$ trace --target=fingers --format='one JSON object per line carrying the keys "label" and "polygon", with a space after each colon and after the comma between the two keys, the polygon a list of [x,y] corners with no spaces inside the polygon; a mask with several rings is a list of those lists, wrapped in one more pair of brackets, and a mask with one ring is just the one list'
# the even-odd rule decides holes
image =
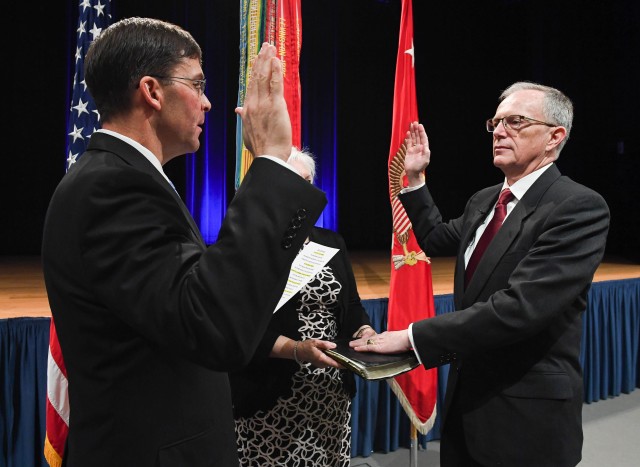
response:
{"label": "fingers", "polygon": [[412,162],[405,160],[405,167],[407,171],[416,169],[415,170],[423,171],[430,162],[430,154],[429,143],[427,135],[423,125],[413,121],[409,126],[405,139],[405,145],[408,158],[412,159]]}
{"label": "fingers", "polygon": [[423,125],[417,122],[412,122],[408,131],[407,132],[407,136],[406,138],[408,147],[413,146],[417,146],[422,145],[423,148],[426,148],[428,144],[428,140],[426,132]]}
{"label": "fingers", "polygon": [[305,342],[309,342],[311,346],[320,350],[321,351],[325,349],[331,349],[336,347],[337,345],[336,343],[328,341],[316,339],[309,339]]}
{"label": "fingers", "polygon": [[318,356],[318,360],[315,364],[316,367],[321,368],[331,367],[336,368],[342,369],[344,368],[341,364],[337,362],[327,355],[323,353],[322,354]]}
{"label": "fingers", "polygon": [[268,43],[263,43],[260,51],[253,61],[249,81],[242,106],[236,107],[235,112],[242,118],[243,130],[243,140],[246,148],[256,157],[267,154],[286,161],[291,153],[292,139],[292,129],[286,102],[284,96],[284,81],[282,65],[276,54],[276,47]]}
{"label": "fingers", "polygon": [[259,98],[269,95],[271,91],[271,84],[270,82],[272,74],[272,60],[276,55],[276,49],[274,45],[264,42],[258,54],[254,59],[251,70],[251,74],[247,89],[247,94],[250,91],[255,92]]}
{"label": "fingers", "polygon": [[411,145],[416,147],[417,143],[418,145],[420,140],[418,132],[419,132],[419,126],[417,122],[412,122],[410,129],[411,141]]}
{"label": "fingers", "polygon": [[407,149],[414,148],[422,143],[423,140],[421,132],[426,136],[426,133],[422,125],[415,122],[409,124],[409,129],[406,134],[405,139],[405,145]]}
{"label": "fingers", "polygon": [[377,335],[376,331],[375,330],[371,328],[367,328],[367,330],[362,333],[361,338],[370,338]]}
{"label": "fingers", "polygon": [[274,45],[264,42],[261,48],[253,63],[249,87],[254,87],[258,97],[262,99],[270,97],[274,99],[280,99],[284,94],[284,79],[282,65],[281,61],[277,57],[277,50]]}
{"label": "fingers", "polygon": [[350,347],[354,348],[354,349],[359,351],[363,350],[368,351],[377,351],[376,347],[383,343],[385,338],[386,332],[383,333],[364,336],[360,337],[362,338],[355,339],[349,342]]}
{"label": "fingers", "polygon": [[324,368],[329,367],[342,368],[342,366],[323,352],[324,349],[336,348],[336,344],[332,342],[314,339],[307,339],[302,341],[297,352],[304,358],[302,360],[310,363],[317,368]]}
{"label": "fingers", "polygon": [[382,333],[367,337],[364,337],[350,341],[349,345],[357,351],[366,351],[380,353],[395,353],[405,351],[411,348],[410,347],[408,337],[408,333],[405,329],[404,331],[386,331]]}
{"label": "fingers", "polygon": [[[265,42],[251,64],[250,74],[245,95],[245,107],[252,106],[255,100],[257,102],[269,97],[271,85],[270,81],[272,74],[272,62],[276,54],[276,47]],[[243,116],[244,107],[238,107],[235,110],[237,114]]]}
{"label": "fingers", "polygon": [[418,139],[419,143],[423,145],[423,147],[427,148],[428,146],[428,138],[426,132],[423,125],[419,123],[417,131],[418,135]]}
{"label": "fingers", "polygon": [[283,98],[284,92],[284,79],[282,66],[282,62],[278,59],[272,58],[270,61],[271,66],[270,75],[270,93],[273,94],[274,98]]}

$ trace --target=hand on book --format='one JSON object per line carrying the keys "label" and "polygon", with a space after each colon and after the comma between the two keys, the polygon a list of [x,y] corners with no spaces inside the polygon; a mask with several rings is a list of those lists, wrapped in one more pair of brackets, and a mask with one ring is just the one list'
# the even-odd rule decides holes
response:
{"label": "hand on book", "polygon": [[299,360],[306,363],[310,363],[317,368],[333,367],[343,369],[344,367],[324,353],[324,350],[328,349],[332,349],[336,347],[335,343],[328,341],[313,339],[301,340],[297,348],[297,355]]}
{"label": "hand on book", "polygon": [[371,336],[364,336],[358,339],[355,339],[349,342],[350,347],[357,351],[361,351],[379,353],[396,353],[405,352],[411,350],[411,345],[407,329],[399,331],[387,331]]}
{"label": "hand on book", "polygon": [[[397,353],[385,353],[359,352],[349,346],[349,340],[341,339],[334,342],[338,345],[332,349],[324,350],[328,355],[344,365],[345,368],[352,371],[366,380],[375,380],[391,378],[416,368],[419,364],[417,357],[413,351],[408,351]],[[375,340],[377,335],[373,335],[366,339],[370,341]]]}

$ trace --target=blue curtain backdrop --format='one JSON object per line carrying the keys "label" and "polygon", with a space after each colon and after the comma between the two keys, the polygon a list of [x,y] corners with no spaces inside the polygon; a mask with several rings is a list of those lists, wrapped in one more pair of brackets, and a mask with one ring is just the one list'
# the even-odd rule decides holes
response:
{"label": "blue curtain backdrop", "polygon": [[[303,17],[302,28],[302,44],[300,66],[300,75],[302,91],[301,113],[302,117],[302,145],[316,156],[317,166],[316,185],[327,194],[328,204],[315,225],[338,231],[338,186],[337,182],[338,166],[338,117],[337,106],[339,78],[337,70],[338,42],[336,28],[336,7],[334,2],[325,2],[321,14],[313,4],[302,2]],[[310,41],[304,30],[323,30],[322,40],[314,39]],[[312,24],[307,18],[313,18]]]}
{"label": "blue curtain backdrop", "polygon": [[[207,82],[206,94],[212,105],[212,110],[207,115],[198,153],[189,155],[181,162],[186,164],[184,183],[185,201],[208,244],[215,243],[229,200],[233,195],[233,182],[231,176],[235,170],[235,161],[232,155],[235,150],[235,140],[228,135],[235,133],[235,123],[234,110],[236,103],[237,86],[238,68],[238,47],[231,47],[227,40],[233,33],[227,11],[216,8],[215,2],[209,2],[204,5],[204,12],[192,12],[185,4],[186,16],[184,26],[188,31],[196,30],[200,32],[200,37],[196,37],[203,49],[203,66]],[[207,21],[216,23],[207,28]],[[240,34],[236,23],[236,35]]]}

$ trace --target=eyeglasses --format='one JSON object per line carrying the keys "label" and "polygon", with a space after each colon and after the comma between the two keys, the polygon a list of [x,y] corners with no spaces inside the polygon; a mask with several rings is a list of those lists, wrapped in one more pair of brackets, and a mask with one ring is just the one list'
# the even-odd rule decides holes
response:
{"label": "eyeglasses", "polygon": [[184,80],[189,81],[193,84],[193,88],[201,95],[204,93],[206,86],[206,78],[198,80],[199,79],[192,79],[184,77],[165,76],[155,75],[149,75],[158,79],[179,80]]}
{"label": "eyeglasses", "polygon": [[500,118],[488,119],[486,122],[486,128],[488,132],[493,133],[501,121],[504,127],[517,131],[523,128],[529,122],[529,125],[540,124],[551,127],[558,126],[558,125],[545,122],[521,115],[511,115]]}

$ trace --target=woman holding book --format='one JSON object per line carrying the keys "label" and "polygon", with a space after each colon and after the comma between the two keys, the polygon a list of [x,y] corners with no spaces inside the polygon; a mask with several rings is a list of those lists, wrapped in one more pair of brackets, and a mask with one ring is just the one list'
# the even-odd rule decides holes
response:
{"label": "woman holding book", "polygon": [[[371,328],[369,318],[361,303],[344,239],[338,233],[314,226],[303,249],[313,247],[309,242],[337,249],[337,253],[323,266],[320,271],[276,312],[249,366],[241,371],[230,374],[239,457],[241,466],[270,466],[279,465],[312,466],[325,465],[349,467],[351,455],[351,401],[356,392],[354,375],[325,354],[323,350],[334,348],[333,340],[374,336],[376,332]],[[294,148],[289,161],[303,177],[312,183],[315,175],[315,161],[311,155]]]}

